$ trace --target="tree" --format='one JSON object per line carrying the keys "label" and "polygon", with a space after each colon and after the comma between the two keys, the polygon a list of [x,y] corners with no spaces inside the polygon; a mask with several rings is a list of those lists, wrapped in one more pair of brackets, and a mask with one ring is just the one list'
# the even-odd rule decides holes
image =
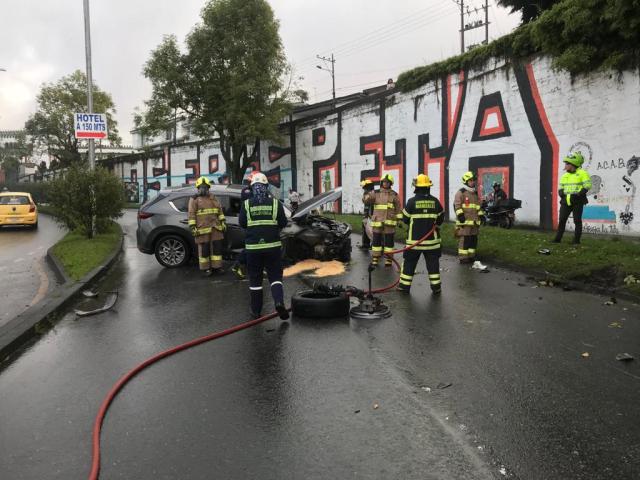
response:
{"label": "tree", "polygon": [[72,231],[76,231],[92,239],[92,214],[91,197],[95,196],[96,232],[101,233],[107,231],[111,221],[121,216],[125,204],[124,193],[124,186],[119,178],[112,173],[101,167],[91,170],[85,165],[73,165],[66,171],[64,175],[50,182],[48,190],[48,198],[57,221]]}
{"label": "tree", "polygon": [[185,114],[192,119],[194,132],[204,138],[218,137],[222,154],[225,158],[233,182],[240,182],[251,160],[246,145],[253,145],[259,139],[280,140],[278,125],[290,109],[289,92],[282,79],[289,72],[278,31],[279,24],[266,0],[209,0],[201,12],[201,21],[186,38],[186,53],[181,52],[175,36],[167,36],[151,55],[144,68],[144,75],[151,80],[153,90],[141,125],[144,131],[157,133],[166,129],[176,114]]}
{"label": "tree", "polygon": [[20,132],[16,137],[16,141],[5,145],[4,147],[0,147],[0,166],[4,171],[6,175],[6,183],[13,183],[18,181],[20,160],[31,155],[33,144],[26,141],[26,136],[24,132]]}
{"label": "tree", "polygon": [[[25,125],[25,130],[33,139],[38,148],[45,148],[51,156],[57,159],[61,168],[80,163],[83,159],[79,151],[80,143],[75,137],[73,114],[87,111],[87,80],[84,73],[78,70],[62,78],[55,83],[43,85],[37,99],[37,110],[28,120]],[[93,109],[95,113],[105,113],[108,121],[108,140],[116,145],[121,142],[118,132],[117,123],[114,118],[115,107],[111,96],[93,84]]]}
{"label": "tree", "polygon": [[542,12],[551,8],[555,4],[560,2],[562,0],[498,0],[498,4],[506,8],[511,8],[511,13],[520,12],[522,15],[522,23],[527,23],[537,18]]}

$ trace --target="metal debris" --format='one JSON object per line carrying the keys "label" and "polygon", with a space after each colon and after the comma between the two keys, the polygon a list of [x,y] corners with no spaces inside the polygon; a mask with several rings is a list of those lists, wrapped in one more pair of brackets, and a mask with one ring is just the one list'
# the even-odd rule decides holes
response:
{"label": "metal debris", "polygon": [[88,290],[84,290],[83,292],[82,290],[82,295],[88,298],[93,298],[98,296],[98,292],[96,291]]}
{"label": "metal debris", "polygon": [[446,383],[440,382],[437,386],[436,388],[441,389],[445,389],[453,385],[451,384],[453,383]]}
{"label": "metal debris", "polygon": [[634,357],[631,355],[627,353],[620,353],[616,355],[616,360],[619,361],[630,361],[634,360]]}
{"label": "metal debris", "polygon": [[78,317],[82,317],[89,316],[101,313],[106,311],[112,308],[115,304],[117,300],[118,296],[118,291],[113,291],[115,292],[110,292],[106,299],[104,306],[96,309],[87,311],[75,309],[75,313]]}
{"label": "metal debris", "polygon": [[551,253],[552,252],[548,249],[544,248],[537,251],[539,252],[537,253],[545,255],[550,255]]}

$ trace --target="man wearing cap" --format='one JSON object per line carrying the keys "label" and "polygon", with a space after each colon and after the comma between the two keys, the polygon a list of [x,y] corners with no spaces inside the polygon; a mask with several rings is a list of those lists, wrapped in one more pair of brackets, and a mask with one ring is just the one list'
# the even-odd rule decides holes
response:
{"label": "man wearing cap", "polygon": [[573,244],[580,244],[582,229],[582,216],[584,205],[588,203],[587,196],[587,192],[591,189],[592,185],[591,177],[586,171],[581,168],[584,162],[584,158],[580,152],[575,152],[564,158],[564,166],[565,172],[560,180],[560,187],[558,192],[560,197],[560,202],[559,223],[554,243],[560,243],[565,230],[566,222],[572,213],[575,226]]}
{"label": "man wearing cap", "polygon": [[[382,176],[380,183],[380,189],[376,191],[371,191],[364,194],[363,201],[365,204],[373,207],[373,213],[371,217],[372,235],[372,259],[371,266],[376,267],[383,252],[388,253],[394,250],[394,235],[398,220],[402,218],[402,206],[398,194],[390,188],[395,180],[391,174],[387,173]],[[392,266],[392,261],[391,256],[385,256],[385,266]]]}
{"label": "man wearing cap", "polygon": [[[433,295],[441,294],[441,282],[439,262],[441,254],[441,239],[438,227],[444,222],[444,210],[439,200],[430,194],[431,180],[426,174],[419,174],[413,181],[415,196],[408,200],[403,212],[403,222],[409,226],[406,242],[407,246],[415,245],[412,249],[404,251],[403,260],[398,290],[409,294],[418,261],[424,254],[430,286]],[[427,238],[417,245],[418,241],[428,234]]]}
{"label": "man wearing cap", "polygon": [[222,207],[218,200],[210,191],[211,183],[207,177],[201,176],[196,181],[197,194],[190,198],[188,205],[188,223],[198,248],[198,261],[200,270],[208,277],[215,272],[221,271],[224,233],[226,229],[226,222]]}
{"label": "man wearing cap", "polygon": [[463,174],[462,178],[463,188],[457,191],[454,198],[454,208],[456,219],[455,235],[459,238],[458,255],[460,263],[472,263],[475,257],[478,243],[479,226],[484,213],[481,208],[479,197],[476,188],[476,176],[470,171]]}

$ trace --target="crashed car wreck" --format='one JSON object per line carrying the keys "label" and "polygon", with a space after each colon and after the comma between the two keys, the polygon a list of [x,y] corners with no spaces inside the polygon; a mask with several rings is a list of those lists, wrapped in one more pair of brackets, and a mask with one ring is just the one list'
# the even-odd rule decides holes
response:
{"label": "crashed car wreck", "polygon": [[[331,218],[329,211],[342,195],[342,188],[337,188],[323,193],[300,204],[294,215],[285,205],[285,212],[289,220],[288,224],[281,232],[284,260],[288,263],[294,263],[306,259],[349,261],[351,254],[351,226]],[[183,266],[196,257],[196,246],[188,226],[187,216],[189,199],[197,192],[194,186],[189,186],[161,190],[158,195],[141,206],[138,212],[138,225],[136,233],[138,251],[147,254],[153,254],[161,265],[168,268],[174,268]],[[212,185],[211,191],[220,201],[226,218],[227,228],[225,235],[225,258],[232,259],[244,249],[244,230],[238,225],[238,216],[241,206],[241,193],[243,185],[231,185]],[[321,210],[326,204],[332,207],[326,211]]]}

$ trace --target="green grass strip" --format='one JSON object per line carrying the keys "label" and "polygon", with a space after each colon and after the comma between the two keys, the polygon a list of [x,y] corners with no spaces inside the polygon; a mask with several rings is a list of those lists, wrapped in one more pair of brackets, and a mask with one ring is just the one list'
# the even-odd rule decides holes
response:
{"label": "green grass strip", "polygon": [[89,239],[82,235],[72,232],[65,235],[53,248],[53,252],[62,264],[68,276],[74,280],[78,280],[95,268],[102,264],[118,245],[121,240],[121,230],[117,224],[113,224],[108,232],[103,234],[98,234],[94,239]]}
{"label": "green grass strip", "polygon": [[[541,272],[548,272],[552,277],[556,276],[561,280],[574,280],[602,286],[623,286],[625,277],[632,275],[640,279],[640,241],[618,237],[600,237],[589,235],[583,235],[582,244],[578,246],[570,245],[574,232],[567,232],[562,244],[549,243],[555,233],[521,228],[506,229],[486,226],[481,228],[479,237],[478,256],[483,261],[496,261],[503,264]],[[445,223],[441,229],[444,249],[453,253],[457,248],[457,240],[453,235],[453,224]],[[326,214],[331,217],[350,224],[356,233],[361,233],[361,215]],[[397,242],[404,243],[408,228],[398,228],[395,237]],[[632,292],[640,295],[640,283],[625,287]],[[551,249],[551,255],[544,255],[537,252],[542,249]]]}

